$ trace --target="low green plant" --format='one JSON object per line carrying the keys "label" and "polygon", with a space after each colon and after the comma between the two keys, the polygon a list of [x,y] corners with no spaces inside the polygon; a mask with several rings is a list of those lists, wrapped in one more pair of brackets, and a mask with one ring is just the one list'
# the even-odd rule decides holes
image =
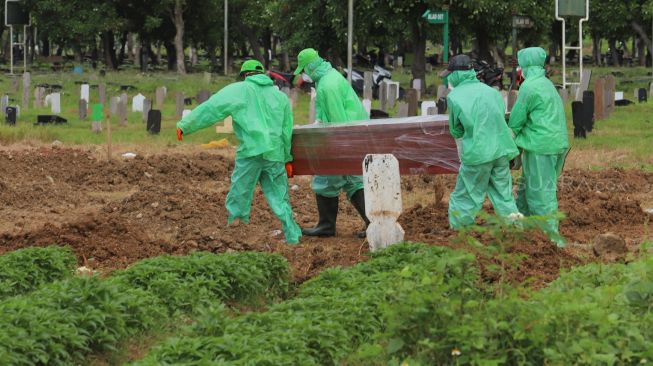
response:
{"label": "low green plant", "polygon": [[0,256],[0,300],[9,297],[27,293],[36,289],[43,285],[73,275],[77,262],[76,257],[70,248],[54,246],[48,247],[33,247],[17,250]]}

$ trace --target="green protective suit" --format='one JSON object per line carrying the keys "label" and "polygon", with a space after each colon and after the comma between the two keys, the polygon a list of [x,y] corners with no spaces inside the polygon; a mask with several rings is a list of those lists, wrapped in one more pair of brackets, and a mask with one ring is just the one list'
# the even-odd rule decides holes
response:
{"label": "green protective suit", "polygon": [[[531,47],[519,51],[518,58],[525,80],[521,85],[518,97],[511,113],[509,126],[514,133],[517,146],[523,149],[523,175],[520,181],[517,202],[521,212],[526,215],[551,215],[557,213],[557,180],[561,172],[569,145],[564,106],[554,85],[545,75],[544,67],[546,54],[542,48]],[[553,219],[548,221],[546,229],[553,240],[560,246],[564,246],[564,242],[558,231],[558,221]]]}
{"label": "green protective suit", "polygon": [[455,71],[448,76],[448,80],[454,88],[447,97],[450,111],[449,124],[450,132],[455,139],[462,139],[461,166],[458,175],[456,186],[450,197],[449,206],[449,221],[452,228],[457,229],[474,223],[476,215],[481,208],[487,193],[497,214],[504,217],[518,212],[512,192],[512,179],[509,167],[509,160],[518,155],[518,151],[505,122],[505,105],[499,92],[478,81],[473,70]]}
{"label": "green protective suit", "polygon": [[236,219],[249,223],[251,204],[256,183],[260,183],[264,194],[272,210],[281,221],[287,243],[297,243],[301,236],[301,230],[293,219],[288,190],[288,180],[285,171],[285,162],[293,160],[290,153],[293,122],[292,114],[287,97],[273,86],[272,80],[267,75],[259,74],[247,77],[244,81],[228,85],[196,108],[176,125],[186,135],[213,125],[228,116],[232,116],[234,132],[240,143],[236,153],[236,160],[234,170],[232,174],[230,191],[226,199],[226,207],[229,214],[228,225]]}
{"label": "green protective suit", "polygon": [[[327,62],[322,59],[318,59],[305,67],[304,71],[316,84],[316,120],[326,124],[337,124],[368,119],[368,115],[354,90],[344,77]],[[349,199],[357,191],[363,188],[362,176],[313,176],[312,188],[316,194],[326,197],[337,197],[341,191],[345,191]]]}

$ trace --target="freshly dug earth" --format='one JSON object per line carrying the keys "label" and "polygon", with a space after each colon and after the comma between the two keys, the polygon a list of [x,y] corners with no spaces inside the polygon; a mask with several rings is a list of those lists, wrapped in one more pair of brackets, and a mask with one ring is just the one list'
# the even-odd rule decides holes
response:
{"label": "freshly dug earth", "polygon": [[[80,263],[105,272],[126,266],[141,259],[163,254],[183,254],[198,250],[217,252],[252,250],[282,253],[291,263],[295,281],[304,281],[325,268],[352,265],[366,259],[367,243],[353,234],[364,225],[351,205],[342,196],[338,219],[337,238],[304,238],[299,246],[284,245],[279,222],[269,209],[259,188],[255,191],[250,225],[226,227],[227,214],[224,205],[233,163],[232,153],[210,151],[155,155],[127,160],[119,159],[109,162],[90,151],[54,148],[4,150],[0,153],[0,254],[25,246],[60,244],[70,245],[78,254]],[[509,280],[522,282],[530,279],[537,286],[544,285],[557,277],[561,268],[594,259],[589,245],[598,234],[612,232],[624,238],[630,251],[636,251],[639,244],[652,237],[647,224],[651,217],[641,209],[653,206],[653,174],[636,171],[610,170],[595,172],[573,170],[564,173],[559,186],[560,209],[569,216],[561,225],[561,231],[570,244],[566,250],[555,248],[542,234],[530,233],[510,250],[528,256],[509,275]],[[464,248],[455,238],[457,234],[448,228],[446,200],[455,182],[455,176],[410,176],[402,178],[405,211],[399,220],[406,233],[406,240]],[[291,199],[298,223],[304,227],[313,225],[317,214],[309,177],[291,178]],[[492,281],[495,274],[487,272],[484,277]],[[484,266],[494,260],[482,259]]]}

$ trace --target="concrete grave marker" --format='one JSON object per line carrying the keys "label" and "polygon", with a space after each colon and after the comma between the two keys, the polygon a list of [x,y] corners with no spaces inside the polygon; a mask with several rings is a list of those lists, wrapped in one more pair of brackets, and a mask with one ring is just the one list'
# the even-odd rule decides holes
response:
{"label": "concrete grave marker", "polygon": [[127,115],[128,107],[127,102],[122,99],[124,98],[120,98],[118,103],[117,105],[119,122],[122,127],[126,126],[127,124]]}
{"label": "concrete grave marker", "polygon": [[156,89],[155,96],[155,104],[157,109],[160,110],[164,107],[163,106],[165,99],[166,95],[166,91],[164,87],[160,87]]}
{"label": "concrete grave marker", "polygon": [[409,107],[407,103],[403,102],[399,102],[398,105],[398,112],[397,117],[401,118],[408,117],[409,111]]}
{"label": "concrete grave marker", "polygon": [[102,83],[98,85],[99,102],[103,105],[106,104],[106,85]]}
{"label": "concrete grave marker", "polygon": [[437,106],[435,107],[429,107],[427,110],[427,115],[436,115],[438,114],[438,110]]}
{"label": "concrete grave marker", "polygon": [[370,117],[372,104],[371,100],[367,99],[364,99],[362,102],[363,105],[367,113],[368,118]]}
{"label": "concrete grave marker", "polygon": [[565,88],[561,88],[560,90],[559,88],[559,94],[561,99],[564,105],[565,104],[566,104],[568,100],[568,93],[566,89]]}
{"label": "concrete grave marker", "polygon": [[384,81],[383,80],[380,84],[379,89],[379,94],[380,110],[384,112],[388,111],[387,110],[387,101],[388,91],[387,93],[388,84]]}
{"label": "concrete grave marker", "polygon": [[615,94],[616,82],[614,76],[610,75],[609,74],[606,78],[606,91],[605,95],[608,99],[607,102],[607,107],[610,113],[611,112],[612,112],[615,106],[614,102],[615,100]]}
{"label": "concrete grave marker", "polygon": [[571,84],[570,87],[570,96],[575,99],[578,94],[579,86],[575,84]]}
{"label": "concrete grave marker", "polygon": [[123,104],[128,105],[128,97],[127,93],[122,93],[120,96],[120,102],[125,103]]}
{"label": "concrete grave marker", "polygon": [[40,87],[36,87],[34,90],[34,107],[37,108],[42,108],[44,107],[45,89],[46,88]]}
{"label": "concrete grave marker", "polygon": [[81,120],[85,120],[87,116],[87,104],[86,100],[82,99],[80,99],[79,102],[79,119]]}
{"label": "concrete grave marker", "polygon": [[12,92],[15,93],[18,91],[19,87],[19,83],[16,77],[11,78]]}
{"label": "concrete grave marker", "polygon": [[364,84],[363,95],[363,99],[372,100],[373,96],[372,94],[373,80],[373,73],[368,71],[367,71],[365,72],[364,73]]}
{"label": "concrete grave marker", "polygon": [[398,85],[394,83],[388,83],[387,86],[387,91],[388,95],[387,104],[389,108],[394,108],[395,105],[398,97]]}
{"label": "concrete grave marker", "polygon": [[25,72],[22,79],[23,83],[23,87],[22,104],[23,109],[27,109],[29,105],[30,93],[30,87],[31,79],[30,74],[29,72]]}
{"label": "concrete grave marker", "polygon": [[61,97],[60,93],[53,93],[51,94],[50,95],[50,99],[51,113],[54,114],[60,114],[61,112],[61,101],[60,97]]}
{"label": "concrete grave marker", "polygon": [[184,102],[185,97],[184,93],[180,92],[176,92],[176,98],[175,96],[176,104],[176,111],[175,115],[178,119],[179,118],[181,117],[184,109],[185,104],[185,100]]}
{"label": "concrete grave marker", "polygon": [[85,100],[88,104],[90,101],[90,88],[89,84],[82,84],[80,87],[80,99]]}
{"label": "concrete grave marker", "polygon": [[4,94],[0,100],[0,108],[2,111],[6,111],[6,109],[9,105],[9,96]]}
{"label": "concrete grave marker", "polygon": [[614,100],[616,101],[625,99],[624,98],[624,92],[620,91],[615,91],[614,94]]}
{"label": "concrete grave marker", "polygon": [[118,112],[118,105],[120,102],[120,97],[112,97],[110,100],[110,106],[109,111],[111,116],[115,116]]}
{"label": "concrete grave marker", "polygon": [[591,78],[591,74],[592,74],[591,70],[585,69],[584,69],[581,75],[579,89],[577,90],[577,94],[574,96],[576,101],[582,101],[583,97],[583,92],[587,91]]}
{"label": "concrete grave marker", "polygon": [[144,102],[146,98],[145,97],[145,96],[139,93],[140,94],[138,94],[132,98],[132,112],[143,112]]}
{"label": "concrete grave marker", "polygon": [[311,88],[310,94],[309,115],[309,123],[314,123],[316,120],[316,90],[315,88]]}
{"label": "concrete grave marker", "polygon": [[421,98],[421,93],[423,85],[422,84],[422,80],[420,79],[414,79],[412,82],[412,88],[417,91],[417,99],[420,100]]}
{"label": "concrete grave marker", "polygon": [[595,120],[600,120],[605,118],[605,108],[604,104],[605,100],[604,95],[605,81],[602,77],[595,81],[594,92],[594,108],[595,106],[594,114]]}
{"label": "concrete grave marker", "polygon": [[216,127],[216,133],[233,133],[233,121],[231,116],[229,116],[223,120],[222,126],[218,125]]}
{"label": "concrete grave marker", "polygon": [[367,154],[363,162],[363,178],[365,197],[365,211],[370,223],[367,229],[367,240],[372,252],[402,241],[404,237],[404,231],[397,221],[402,211],[401,183],[398,160],[391,154]]}
{"label": "concrete grave marker", "polygon": [[[208,100],[209,99],[211,95],[209,91],[205,90],[201,90],[196,96],[197,104],[200,104]],[[289,94],[287,93],[286,93],[287,95]]]}
{"label": "concrete grave marker", "polygon": [[415,89],[408,89],[406,92],[406,100],[408,104],[408,117],[417,116],[418,110],[418,99],[419,91]]}
{"label": "concrete grave marker", "polygon": [[[437,112],[437,108],[436,103],[435,101],[423,101],[421,105],[421,114],[422,116],[429,115],[429,108],[432,108]],[[432,113],[432,114],[436,114],[436,113]]]}
{"label": "concrete grave marker", "polygon": [[149,112],[152,108],[152,103],[150,99],[145,99],[143,102],[142,118],[144,122],[147,122],[147,117],[149,113]]}

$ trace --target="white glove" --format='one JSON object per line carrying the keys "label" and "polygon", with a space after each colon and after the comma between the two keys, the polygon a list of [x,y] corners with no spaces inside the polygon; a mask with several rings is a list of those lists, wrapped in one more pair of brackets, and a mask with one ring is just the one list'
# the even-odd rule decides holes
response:
{"label": "white glove", "polygon": [[462,159],[463,151],[463,139],[461,138],[457,139],[455,139],[458,155],[460,160]]}

